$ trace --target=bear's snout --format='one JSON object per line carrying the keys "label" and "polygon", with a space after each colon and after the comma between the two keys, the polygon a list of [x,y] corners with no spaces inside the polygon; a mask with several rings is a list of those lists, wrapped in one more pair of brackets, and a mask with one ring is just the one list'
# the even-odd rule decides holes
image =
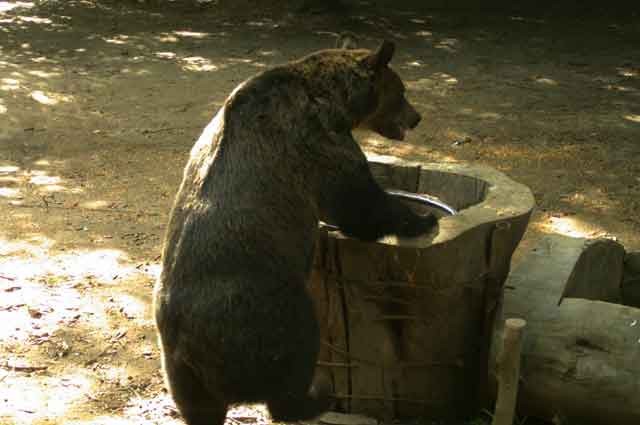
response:
{"label": "bear's snout", "polygon": [[408,129],[414,129],[418,125],[421,120],[421,116],[409,102],[405,100],[404,103],[404,123]]}
{"label": "bear's snout", "polygon": [[410,129],[414,129],[418,125],[422,118],[421,117],[418,113],[414,111],[413,116],[410,118],[409,123],[409,127]]}

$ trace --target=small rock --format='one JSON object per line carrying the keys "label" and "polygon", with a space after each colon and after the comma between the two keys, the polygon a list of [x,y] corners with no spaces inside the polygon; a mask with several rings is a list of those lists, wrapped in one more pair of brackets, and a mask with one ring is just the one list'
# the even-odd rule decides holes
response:
{"label": "small rock", "polygon": [[37,319],[42,317],[42,312],[36,308],[28,307],[28,309],[27,309],[30,316],[31,317]]}
{"label": "small rock", "polygon": [[456,147],[461,146],[465,144],[471,143],[472,140],[471,137],[464,137],[464,138],[453,141],[452,146]]}

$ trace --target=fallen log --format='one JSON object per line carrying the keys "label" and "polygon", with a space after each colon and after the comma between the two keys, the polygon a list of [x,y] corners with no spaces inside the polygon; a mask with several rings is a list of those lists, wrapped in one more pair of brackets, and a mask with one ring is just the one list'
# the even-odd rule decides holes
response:
{"label": "fallen log", "polygon": [[[549,419],[568,418],[582,424],[640,424],[640,309],[596,300],[566,297],[568,293],[606,294],[615,299],[613,288],[620,283],[611,280],[620,276],[619,255],[604,255],[594,268],[594,262],[586,262],[579,259],[592,257],[590,250],[601,250],[604,242],[592,242],[555,235],[544,238],[538,246],[528,253],[507,279],[503,303],[503,317],[521,317],[527,321],[527,334],[523,345],[521,375],[518,404],[518,414]],[[585,270],[576,270],[581,264],[590,267],[587,285],[581,285]],[[494,340],[493,352],[494,359],[501,340],[501,331],[496,330]],[[610,241],[606,241],[616,253],[621,251]],[[598,285],[610,287],[603,291]]]}

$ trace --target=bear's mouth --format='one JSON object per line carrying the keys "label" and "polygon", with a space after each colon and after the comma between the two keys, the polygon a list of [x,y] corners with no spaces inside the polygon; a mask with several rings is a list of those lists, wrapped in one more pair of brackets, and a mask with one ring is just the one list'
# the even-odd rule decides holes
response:
{"label": "bear's mouth", "polygon": [[405,139],[406,133],[409,129],[405,126],[399,123],[394,123],[389,129],[391,134],[388,135],[389,138],[395,140],[402,141]]}
{"label": "bear's mouth", "polygon": [[396,140],[403,141],[405,138],[407,132],[417,127],[421,117],[417,116],[417,119],[408,122],[404,120],[400,120],[394,121],[388,127],[390,134],[386,136],[391,139]]}
{"label": "bear's mouth", "polygon": [[367,128],[374,131],[380,135],[391,140],[404,141],[406,133],[409,129],[409,126],[404,125],[402,122],[397,122],[393,121],[391,122],[387,122],[382,125],[367,126],[367,122],[360,128]]}

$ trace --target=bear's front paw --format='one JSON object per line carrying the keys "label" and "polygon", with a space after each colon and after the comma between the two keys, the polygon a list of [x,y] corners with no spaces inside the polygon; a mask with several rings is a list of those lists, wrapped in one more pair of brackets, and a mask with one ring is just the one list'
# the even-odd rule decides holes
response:
{"label": "bear's front paw", "polygon": [[437,225],[437,219],[435,215],[431,213],[424,215],[417,215],[406,221],[402,223],[397,233],[398,236],[407,237],[415,237],[419,236],[428,232],[432,229]]}

